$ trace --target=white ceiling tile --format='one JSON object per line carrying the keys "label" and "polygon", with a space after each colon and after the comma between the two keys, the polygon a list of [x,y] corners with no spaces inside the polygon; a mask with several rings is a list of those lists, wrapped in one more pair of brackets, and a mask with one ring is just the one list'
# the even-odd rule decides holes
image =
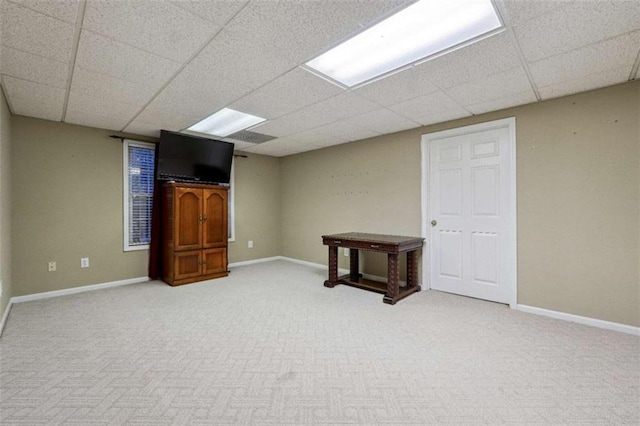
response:
{"label": "white ceiling tile", "polygon": [[572,3],[570,7],[559,8],[513,27],[527,61],[534,61],[578,48],[626,33],[640,29],[640,8],[637,0],[617,0],[615,1],[583,1]]}
{"label": "white ceiling tile", "polygon": [[[104,128],[127,127],[126,131],[156,137],[160,129],[180,131],[223,107],[232,105],[271,119],[252,130],[280,138],[257,147],[245,145],[244,150],[261,149],[265,154],[281,156],[387,133],[527,103],[535,102],[510,34],[502,33],[348,92],[296,67],[406,4],[407,0],[248,1],[244,0],[87,0],[85,18],[72,77],[67,121]],[[527,56],[539,60],[528,64],[542,97],[549,98],[626,82],[640,45],[640,11],[635,0],[497,0]],[[0,0],[2,27],[1,75],[8,100],[16,113],[60,121],[62,117],[70,54],[72,50],[79,0]],[[185,66],[183,62],[201,48],[201,53]]]}
{"label": "white ceiling tile", "polygon": [[232,33],[224,30],[171,82],[170,86],[191,95],[210,99],[221,107],[229,104],[292,69],[295,65],[290,62],[279,59],[259,46],[245,41],[242,34],[235,40]]}
{"label": "white ceiling tile", "polygon": [[253,131],[279,137],[287,136],[292,134],[297,133],[335,121],[337,120],[333,115],[320,112],[313,111],[311,106],[291,113],[276,119],[268,121],[251,129]]}
{"label": "white ceiling tile", "polygon": [[327,134],[320,133],[314,129],[302,132],[286,137],[295,140],[308,145],[321,145],[330,141],[336,143],[345,143],[349,141],[347,137],[343,135],[337,136],[331,136]]}
{"label": "white ceiling tile", "polygon": [[523,92],[529,90],[533,94],[532,88],[525,71],[521,66],[507,71],[502,72],[471,82],[450,88],[444,91],[461,105],[465,106],[479,103],[489,101],[493,99],[502,98],[508,95]]}
{"label": "white ceiling tile", "polygon": [[320,148],[324,148],[332,146],[341,145],[349,142],[346,142],[335,139],[326,138],[315,144],[314,145]]}
{"label": "white ceiling tile", "polygon": [[307,108],[310,113],[323,114],[334,117],[335,121],[362,114],[379,109],[379,105],[352,92],[344,92],[344,93],[322,101]]}
{"label": "white ceiling tile", "polygon": [[269,119],[275,118],[338,94],[343,93],[343,89],[300,68],[297,68],[231,104],[230,108]]}
{"label": "white ceiling tile", "polygon": [[471,105],[466,106],[467,109],[476,115],[488,112],[536,102],[536,97],[532,90],[528,90],[518,93],[513,93],[503,97],[497,98]]}
{"label": "white ceiling tile", "polygon": [[84,17],[83,28],[95,32],[140,49],[184,64],[213,37],[221,28],[169,2],[149,0],[123,1],[117,0],[88,0]]}
{"label": "white ceiling tile", "polygon": [[75,27],[74,25],[20,6],[16,4],[3,1],[0,5],[0,23],[2,27],[2,45],[11,47],[49,58],[65,62],[69,62],[72,49]]}
{"label": "white ceiling tile", "polygon": [[67,114],[64,121],[69,121],[69,117],[74,115],[70,112],[78,112],[83,114],[92,115],[97,117],[102,116],[120,120],[123,123],[119,126],[113,127],[114,130],[120,130],[130,120],[136,115],[140,108],[137,106],[120,102],[105,99],[99,96],[93,96],[78,92],[70,91],[67,109]]}
{"label": "white ceiling tile", "polygon": [[511,39],[505,31],[501,33],[433,59],[416,66],[416,71],[422,74],[422,78],[441,88],[447,88],[513,68],[521,65],[517,50]]}
{"label": "white ceiling tile", "polygon": [[[256,153],[254,154],[265,155],[281,158],[290,155],[288,149],[278,149],[270,148],[272,149],[268,149],[268,153],[266,152],[255,152]],[[250,153],[254,153],[254,152],[250,152]]]}
{"label": "white ceiling tile", "polygon": [[471,116],[472,114],[464,110],[443,110],[429,115],[424,117],[420,124],[427,125],[435,124]]}
{"label": "white ceiling tile", "polygon": [[180,64],[154,55],[135,48],[112,40],[89,31],[83,30],[80,39],[76,61],[76,65],[87,70],[152,87],[160,88],[181,68]]}
{"label": "white ceiling tile", "polygon": [[406,70],[399,72],[377,81],[373,82],[354,90],[354,92],[377,103],[382,106],[386,106],[391,105],[437,91],[439,89],[429,81],[429,72],[423,67],[413,67]]}
{"label": "white ceiling tile", "polygon": [[293,112],[259,126],[254,127],[252,130],[274,136],[282,136],[297,135],[311,129],[340,120],[353,115],[365,113],[379,108],[378,105],[359,96],[349,92],[345,92],[341,94]]}
{"label": "white ceiling tile", "polygon": [[444,92],[440,91],[391,106],[389,108],[400,115],[424,125],[430,124],[470,115],[470,113],[463,108]]}
{"label": "white ceiling tile", "polygon": [[288,155],[292,153],[304,151],[313,146],[302,142],[286,138],[282,138],[259,144],[243,149],[246,152],[266,155],[281,156]]}
{"label": "white ceiling tile", "polygon": [[[223,139],[227,142],[233,143],[234,145],[234,150],[244,150],[252,147],[258,144],[256,144],[243,141],[232,140],[228,139]],[[216,139],[215,138],[215,137],[208,135],[204,137]]]}
{"label": "white ceiling tile", "polygon": [[3,84],[12,107],[14,113],[18,115],[22,115],[56,121],[61,120],[65,95],[64,90],[54,87],[6,76],[2,76]]}
{"label": "white ceiling tile", "polygon": [[631,33],[594,44],[562,54],[544,59],[530,64],[529,67],[536,85],[542,87],[553,85],[563,82],[603,72],[609,69],[617,69],[627,66],[627,77],[636,58],[640,44],[640,31]]}
{"label": "white ceiling tile", "polygon": [[93,72],[76,66],[73,75],[71,90],[77,92],[82,93],[96,97],[138,106],[143,106],[152,98],[157,89],[139,84],[109,76]]}
{"label": "white ceiling tile", "polygon": [[310,146],[294,146],[296,147],[291,147],[287,149],[282,150],[278,152],[276,156],[281,157],[298,154],[300,153],[307,152],[319,149],[322,147]]}
{"label": "white ceiling tile", "polygon": [[177,0],[171,2],[180,7],[213,23],[220,27],[222,27],[237,13],[244,7],[248,0],[219,0],[215,1],[207,0]]}
{"label": "white ceiling tile", "polygon": [[149,126],[154,126],[158,129],[162,129],[179,132],[189,127],[197,121],[193,116],[186,116],[181,114],[177,109],[174,111],[151,111],[146,109],[140,113],[131,124]]}
{"label": "white ceiling tile", "polygon": [[64,121],[67,123],[75,124],[92,127],[106,129],[119,131],[123,127],[125,126],[128,120],[121,117],[113,117],[102,113],[96,114],[85,111],[75,110],[68,110]]}
{"label": "white ceiling tile", "polygon": [[305,62],[314,56],[335,45],[340,41],[360,31],[384,15],[407,3],[407,0],[353,0],[349,1],[335,0],[322,1],[260,1],[250,2],[227,26],[223,32],[231,33],[233,39],[242,40],[243,45],[251,45],[268,54],[273,60],[282,61],[295,65]]}
{"label": "white ceiling tile", "polygon": [[289,135],[296,132],[299,127],[305,127],[304,123],[293,121],[288,119],[289,115],[276,119],[267,121],[251,128],[251,131],[277,137],[281,137]]}
{"label": "white ceiling tile", "polygon": [[629,74],[629,67],[623,67],[618,69],[612,69],[582,77],[539,88],[540,95],[544,100],[567,95],[586,91],[617,84],[627,79]]}
{"label": "white ceiling tile", "polygon": [[180,122],[181,120],[180,116],[175,115],[173,116],[159,119],[151,117],[145,117],[141,113],[123,129],[124,131],[143,130],[147,132],[151,132],[155,129],[156,131],[165,130],[179,132],[186,127]]}
{"label": "white ceiling tile", "polygon": [[520,25],[526,21],[546,13],[552,12],[560,8],[583,0],[534,0],[502,0],[507,13],[508,22],[513,25]]}
{"label": "white ceiling tile", "polygon": [[78,8],[79,0],[8,0],[12,2],[33,10],[70,23],[75,24],[77,19]]}
{"label": "white ceiling tile", "polygon": [[129,133],[134,134],[153,137],[158,138],[160,137],[160,128],[155,125],[144,123],[136,120],[123,129],[122,131]]}
{"label": "white ceiling tile", "polygon": [[[250,89],[239,82],[239,84],[233,84],[239,78],[231,72],[231,67],[227,68],[230,73],[226,78],[220,72],[219,66],[215,71],[207,72],[204,67],[200,70],[195,69],[194,67],[188,66],[175,77],[163,90],[161,94],[169,97],[173,97],[177,94],[182,97],[191,98],[194,103],[206,103],[208,106],[209,113],[214,112],[224,107],[245,95]],[[230,84],[221,84],[222,80]]]}
{"label": "white ceiling tile", "polygon": [[[353,141],[377,136],[381,133],[372,130],[349,123],[345,121],[338,121],[313,129],[313,132],[318,134],[330,136],[337,139],[349,141]],[[291,135],[295,138],[298,135]]]}
{"label": "white ceiling tile", "polygon": [[156,122],[176,114],[180,116],[180,122],[185,123],[183,129],[195,123],[217,111],[219,108],[213,102],[178,91],[172,87],[169,87],[164,90],[146,106],[140,117]]}
{"label": "white ceiling tile", "polygon": [[420,124],[401,116],[394,112],[387,109],[380,109],[344,120],[344,122],[366,128],[382,134],[393,133],[413,128],[420,127]]}
{"label": "white ceiling tile", "polygon": [[64,89],[67,84],[68,71],[69,67],[68,63],[61,62],[5,46],[2,46],[2,73],[14,77]]}

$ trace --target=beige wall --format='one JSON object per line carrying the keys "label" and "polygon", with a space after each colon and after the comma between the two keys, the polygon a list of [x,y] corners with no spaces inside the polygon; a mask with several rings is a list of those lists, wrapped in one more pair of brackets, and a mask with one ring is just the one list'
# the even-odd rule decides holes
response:
{"label": "beige wall", "polygon": [[[317,263],[327,264],[327,249],[322,244],[321,235],[352,231],[402,235],[421,235],[420,212],[420,186],[421,180],[420,165],[419,132],[412,131],[342,145],[283,158],[281,164],[281,179],[283,255]],[[363,252],[362,267],[369,274],[386,276],[386,262],[385,257]],[[339,259],[341,267],[348,268],[348,257],[343,256],[341,249]]]}
{"label": "beige wall", "polygon": [[[640,326],[640,273],[639,269],[640,201],[640,128],[638,121],[640,106],[640,81],[600,90],[380,137],[287,157],[281,160],[282,238],[283,255],[319,263],[326,263],[327,250],[321,243],[321,234],[350,231],[421,235],[420,204],[420,142],[422,134],[507,117],[515,116],[517,125],[518,278],[518,303],[636,326]],[[385,266],[381,259],[367,258],[366,272],[384,276]],[[341,266],[347,267],[346,257],[341,256]]]}
{"label": "beige wall", "polygon": [[[354,231],[420,235],[420,136],[425,133],[512,116],[517,119],[518,271],[518,303],[639,326],[640,284],[640,83],[636,82],[582,94],[394,134],[279,159],[251,154],[235,160],[236,241],[230,244],[230,263],[279,255],[325,264],[327,250],[321,243],[321,234]],[[107,131],[22,117],[9,117],[5,104],[1,103],[2,216],[7,223],[10,204],[16,214],[3,229],[2,242],[6,245],[5,228],[13,229],[13,260],[9,263],[6,246],[2,253],[2,278],[13,283],[13,296],[146,276],[147,252],[122,252],[122,145],[109,137]],[[364,262],[367,273],[385,275],[384,259],[368,255]],[[7,151],[11,140],[13,173],[7,180]],[[91,267],[83,270],[78,265],[83,255],[91,258]],[[50,273],[45,269],[49,260],[58,261],[58,271]],[[13,192],[12,203],[5,202],[11,188]],[[247,240],[254,240],[254,249],[247,249]],[[341,266],[347,267],[346,257],[341,256]],[[3,309],[9,299],[2,297]],[[6,275],[13,265],[13,276]]]}
{"label": "beige wall", "polygon": [[638,121],[640,106],[640,81],[517,109],[518,127],[518,287],[519,303],[632,325],[640,326],[639,223],[640,136]]}
{"label": "beige wall", "polygon": [[[13,218],[14,242],[13,246],[14,296],[57,290],[73,287],[147,276],[148,262],[148,251],[123,252],[123,208],[122,145],[120,140],[109,138],[109,131],[18,116],[13,116],[13,196],[14,214]],[[80,257],[90,257],[90,268],[80,268]],[[48,261],[57,261],[57,272],[47,272]]]}
{"label": "beige wall", "polygon": [[[147,276],[148,251],[123,252],[122,145],[119,140],[109,138],[110,131],[17,116],[13,120],[13,164],[19,165],[13,169],[13,206],[17,214],[12,218],[16,237],[13,244],[14,296],[37,293],[93,284]],[[235,198],[236,242],[230,244],[229,261],[235,262],[280,255],[279,176],[279,159],[251,154],[246,158],[235,158]],[[80,269],[80,257],[90,257],[90,268]],[[47,272],[48,261],[57,261],[57,272]],[[248,239],[254,240],[254,249],[247,249]],[[143,137],[131,136],[137,139],[150,140]]]}
{"label": "beige wall", "polygon": [[0,88],[0,277],[2,294],[0,298],[0,321],[4,314],[12,294],[11,240],[12,236],[11,219],[11,116],[2,90]]}
{"label": "beige wall", "polygon": [[[233,190],[235,199],[235,241],[229,243],[229,262],[232,263],[255,259],[279,256],[281,252],[279,171],[279,159],[274,157],[240,153],[248,158],[234,157],[234,186]],[[249,249],[247,243],[251,239],[255,248]]]}

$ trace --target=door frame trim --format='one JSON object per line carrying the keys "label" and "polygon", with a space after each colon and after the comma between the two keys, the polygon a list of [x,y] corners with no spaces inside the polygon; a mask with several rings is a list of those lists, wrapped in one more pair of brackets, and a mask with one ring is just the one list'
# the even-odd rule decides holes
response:
{"label": "door frame trim", "polygon": [[429,148],[432,141],[446,137],[459,136],[494,129],[506,128],[509,134],[510,154],[510,170],[511,178],[509,189],[511,193],[510,202],[509,228],[510,232],[509,243],[508,263],[510,267],[506,274],[509,279],[509,305],[511,309],[517,309],[517,233],[516,150],[516,117],[507,118],[439,131],[421,135],[421,216],[422,236],[427,242],[426,249],[422,249],[422,283],[423,289],[431,289],[430,274],[431,270],[430,259],[430,228],[428,219],[430,215],[429,206],[429,175],[430,171],[429,160]]}

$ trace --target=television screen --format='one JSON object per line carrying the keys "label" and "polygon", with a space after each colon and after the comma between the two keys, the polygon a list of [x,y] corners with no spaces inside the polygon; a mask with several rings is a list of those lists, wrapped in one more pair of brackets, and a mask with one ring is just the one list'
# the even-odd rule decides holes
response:
{"label": "television screen", "polygon": [[215,183],[228,184],[230,180],[230,173],[233,156],[234,144],[226,142],[162,130],[158,150],[158,161],[156,169],[156,178],[160,180],[193,181],[207,183]]}

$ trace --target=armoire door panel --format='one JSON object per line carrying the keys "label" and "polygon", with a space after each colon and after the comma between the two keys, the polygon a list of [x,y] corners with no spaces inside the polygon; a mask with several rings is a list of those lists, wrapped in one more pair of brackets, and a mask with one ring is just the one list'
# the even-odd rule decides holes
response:
{"label": "armoire door panel", "polygon": [[197,277],[202,275],[202,250],[192,250],[194,251],[179,252],[174,255],[174,272],[176,281],[188,278]]}
{"label": "armoire door panel", "polygon": [[200,248],[202,245],[202,216],[201,211],[202,193],[202,189],[180,188],[176,188],[175,213],[175,250],[186,250]]}
{"label": "armoire door panel", "polygon": [[203,250],[203,264],[204,268],[203,273],[205,275],[224,272],[227,270],[227,248],[214,248],[210,249]]}
{"label": "armoire door panel", "polygon": [[222,247],[227,245],[227,200],[226,191],[214,189],[204,189],[203,204],[204,223],[203,236],[203,248],[218,247]]}

